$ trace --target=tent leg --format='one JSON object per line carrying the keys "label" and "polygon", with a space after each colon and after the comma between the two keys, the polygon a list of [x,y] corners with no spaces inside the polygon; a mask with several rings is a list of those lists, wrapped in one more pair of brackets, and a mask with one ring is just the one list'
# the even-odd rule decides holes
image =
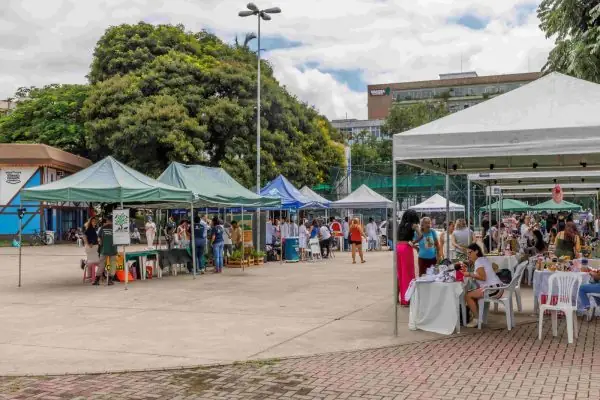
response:
{"label": "tent leg", "polygon": [[191,247],[193,272],[193,279],[196,279],[197,264],[196,255],[195,232],[194,225],[193,225],[195,222],[194,207],[193,203],[190,203],[192,224],[191,235],[191,240],[190,245]]}
{"label": "tent leg", "polygon": [[[126,259],[126,246],[127,248],[126,244],[123,249],[124,273],[125,271],[125,283],[124,290],[128,290],[128,271],[129,273],[128,265]],[[123,203],[121,200],[120,205],[121,210],[123,210]],[[108,272],[107,274],[107,283],[110,278]],[[142,266],[140,266],[141,270]]]}
{"label": "tent leg", "polygon": [[[468,177],[467,184],[467,216],[466,214],[467,219],[466,224],[467,222],[467,226],[470,230],[471,207],[471,182],[469,178]],[[468,236],[468,245],[470,245],[471,237],[470,233]]]}
{"label": "tent leg", "polygon": [[[18,287],[21,287],[22,281],[22,232],[23,228],[22,221],[22,217],[19,217],[19,244],[18,265]],[[20,214],[22,207],[23,209],[22,202],[22,198],[20,194],[19,196],[20,200],[19,201],[19,212]]]}
{"label": "tent leg", "polygon": [[242,243],[241,247],[242,255],[242,271],[244,271],[245,267],[245,253],[244,240],[245,236],[244,229],[244,209],[242,206],[241,211],[241,220],[240,224],[242,229]]}
{"label": "tent leg", "polygon": [[397,240],[397,201],[396,203],[397,193],[396,176],[397,168],[396,161],[393,160],[392,182],[393,186],[393,195],[392,202],[393,200],[392,217],[393,241],[392,240],[393,263],[392,267],[393,271],[393,294],[394,316],[394,336],[398,336],[398,311],[399,289],[398,281],[397,258],[396,246]]}
{"label": "tent leg", "polygon": [[[446,207],[446,223],[448,227],[450,220],[450,202],[449,198],[450,192],[450,188],[449,190],[450,185],[448,171],[448,163],[446,159],[446,166],[445,185]],[[446,258],[448,258],[450,253],[450,238],[449,229],[446,229]]]}
{"label": "tent leg", "polygon": [[[490,231],[491,225],[492,213],[491,209],[492,195],[491,187],[489,185],[488,187],[488,198],[487,196],[488,202],[488,232]],[[489,235],[488,246],[489,251],[491,251],[491,235]]]}

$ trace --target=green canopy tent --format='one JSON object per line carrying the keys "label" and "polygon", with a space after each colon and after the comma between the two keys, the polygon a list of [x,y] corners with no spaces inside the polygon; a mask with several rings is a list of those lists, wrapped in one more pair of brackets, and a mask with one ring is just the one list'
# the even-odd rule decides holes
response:
{"label": "green canopy tent", "polygon": [[559,203],[557,203],[553,200],[548,200],[548,201],[538,204],[532,207],[532,210],[539,211],[580,211],[583,209],[580,205],[563,200]]}
{"label": "green canopy tent", "polygon": [[187,189],[193,192],[195,196],[195,205],[206,207],[241,207],[248,208],[281,207],[281,200],[277,198],[261,196],[247,189],[240,184],[221,168],[214,168],[198,165],[189,165],[173,162],[169,166],[157,179],[161,182],[175,187]]}
{"label": "green canopy tent", "polygon": [[533,208],[524,202],[518,200],[512,199],[503,199],[502,202],[498,201],[493,203],[489,206],[480,207],[480,211],[483,212],[487,211],[488,209],[495,210],[499,209],[510,212],[516,212],[529,211]]}
{"label": "green canopy tent", "polygon": [[[182,203],[189,204],[193,211],[193,194],[190,190],[174,187],[151,178],[121,163],[109,156],[87,168],[57,181],[31,188],[23,189],[20,197],[22,201],[75,202],[94,202],[119,203],[122,207],[124,203],[152,204],[171,203]],[[19,260],[19,287],[21,280],[21,269]],[[194,273],[196,260],[193,255]]]}

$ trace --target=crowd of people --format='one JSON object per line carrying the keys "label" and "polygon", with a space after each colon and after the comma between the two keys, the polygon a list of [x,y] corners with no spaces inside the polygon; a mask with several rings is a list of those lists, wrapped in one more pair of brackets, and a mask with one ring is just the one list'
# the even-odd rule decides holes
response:
{"label": "crowd of people", "polygon": [[[409,210],[404,213],[398,226],[397,263],[400,303],[405,306],[410,304],[404,296],[416,273],[420,276],[426,273],[428,267],[442,263],[447,259],[452,262],[465,262],[464,276],[472,278],[475,286],[465,294],[466,303],[473,316],[477,315],[477,300],[483,296],[483,289],[499,288],[490,292],[489,296],[503,296],[502,283],[485,254],[502,254],[506,251],[517,254],[523,259],[546,253],[550,250],[555,257],[582,258],[582,246],[598,236],[598,226],[589,212],[578,218],[571,213],[524,215],[512,215],[504,219],[499,223],[487,215],[483,216],[480,236],[476,236],[471,224],[462,219],[451,221],[443,227],[448,230],[439,233],[431,228],[432,222],[429,217],[420,218],[416,212]],[[581,286],[580,294],[582,304],[589,306],[589,302],[585,294],[600,292],[600,282]],[[450,238],[448,255],[446,253],[446,236]],[[600,279],[600,273],[592,272],[592,279]],[[475,317],[468,326],[472,327],[478,325]]]}

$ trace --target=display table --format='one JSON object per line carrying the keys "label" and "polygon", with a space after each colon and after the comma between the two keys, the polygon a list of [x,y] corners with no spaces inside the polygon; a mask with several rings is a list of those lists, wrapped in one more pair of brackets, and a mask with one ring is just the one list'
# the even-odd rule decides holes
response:
{"label": "display table", "polygon": [[[539,307],[540,297],[543,295],[548,295],[549,291],[548,282],[550,277],[554,272],[546,270],[541,271],[535,269],[533,279],[534,303],[534,313],[539,313]],[[589,283],[591,278],[588,272],[570,272],[573,274],[577,274],[582,276],[582,285]],[[574,299],[578,296],[578,293],[573,293]],[[581,305],[579,302],[579,308]]]}
{"label": "display table", "polygon": [[454,330],[460,333],[460,312],[459,308],[460,304],[460,298],[463,294],[463,284],[459,282],[450,283],[417,281],[410,302],[410,306],[409,321],[408,325],[410,330],[422,330],[447,335],[453,334]]}
{"label": "display table", "polygon": [[[157,267],[159,264],[159,256],[157,250],[147,249],[148,250],[133,251],[129,252],[125,252],[125,262],[136,260],[139,262],[141,279],[144,280],[146,279],[146,269],[145,267],[148,257],[156,257],[157,261],[156,262]],[[161,274],[158,275],[161,276]]]}
{"label": "display table", "polygon": [[486,256],[489,261],[493,263],[497,264],[500,270],[507,269],[511,271],[511,274],[514,274],[516,267],[519,263],[519,258],[515,255],[510,256]]}

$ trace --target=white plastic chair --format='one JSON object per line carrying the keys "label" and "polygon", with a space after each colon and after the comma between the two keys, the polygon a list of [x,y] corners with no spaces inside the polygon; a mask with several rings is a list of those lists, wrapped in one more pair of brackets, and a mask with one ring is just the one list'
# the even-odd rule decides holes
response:
{"label": "white plastic chair", "polygon": [[[553,336],[557,336],[558,312],[562,311],[565,315],[567,325],[568,341],[569,344],[573,343],[573,336],[578,337],[578,331],[576,311],[577,311],[579,286],[581,286],[582,278],[581,274],[566,272],[555,272],[550,277],[548,281],[549,292],[546,299],[546,303],[540,305],[539,310],[539,340],[542,340],[543,321],[544,311],[551,311]],[[557,303],[552,306],[554,296],[557,298]]]}
{"label": "white plastic chair", "polygon": [[600,306],[597,301],[600,299],[600,293],[588,293],[587,295],[590,303],[590,307],[587,312],[586,318],[588,322],[591,321],[592,317],[596,314],[596,311]]}
{"label": "white plastic chair", "polygon": [[[524,270],[527,264],[527,260],[517,265],[515,272],[509,285],[484,289],[484,297],[478,300],[479,315],[478,324],[478,329],[481,329],[482,324],[487,323],[487,317],[490,303],[494,304],[496,311],[498,304],[503,304],[505,311],[507,324],[507,328],[509,331],[516,326],[515,322],[512,302],[513,296],[515,294],[517,286],[522,278]],[[489,297],[489,293],[498,290],[504,290],[502,297],[498,298]],[[520,299],[518,301],[520,304]]]}

